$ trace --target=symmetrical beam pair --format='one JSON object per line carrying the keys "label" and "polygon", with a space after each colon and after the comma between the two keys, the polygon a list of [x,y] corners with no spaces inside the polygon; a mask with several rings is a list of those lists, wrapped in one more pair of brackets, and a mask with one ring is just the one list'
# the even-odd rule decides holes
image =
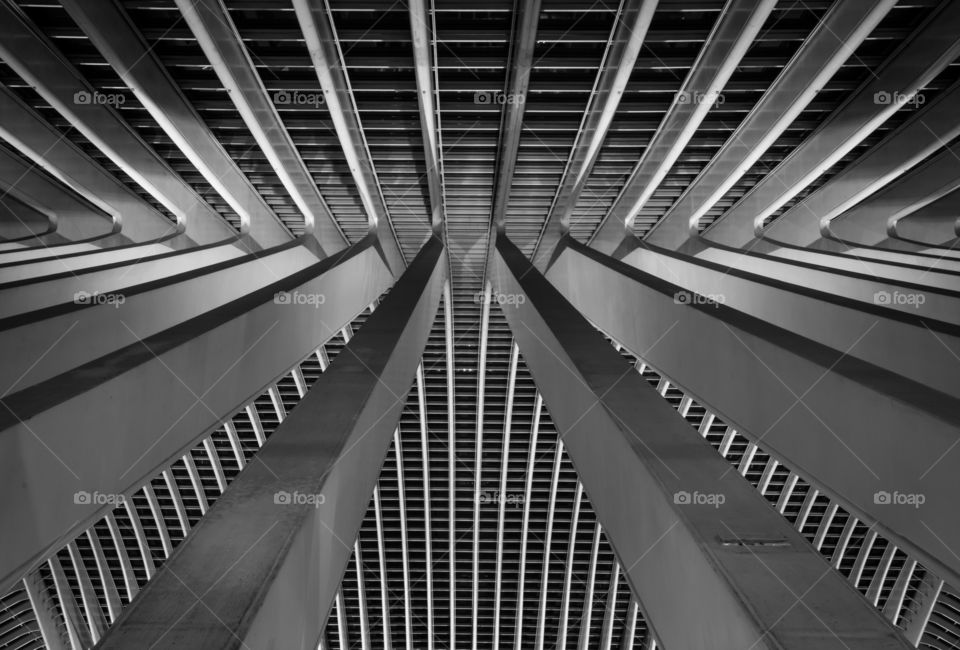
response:
{"label": "symmetrical beam pair", "polygon": [[[658,396],[611,347],[552,283],[536,271],[502,233],[491,252],[490,283],[497,294],[525,296],[503,307],[517,341],[635,593],[656,634],[666,647],[909,647],[897,631],[832,568]],[[419,360],[444,287],[446,265],[439,242],[432,239],[332,367],[269,440],[254,465],[243,472],[168,563],[106,636],[103,647],[191,644],[201,638],[220,647],[260,646],[315,647],[353,548],[355,537]],[[638,323],[644,337],[655,331],[659,340],[634,342],[645,356],[676,355],[672,329],[690,329],[666,310],[619,287],[624,282],[640,291],[664,292],[663,280],[641,279],[621,262],[591,260],[587,251],[565,246],[550,272],[551,279],[599,325]],[[604,279],[613,290],[648,317],[611,315],[582,296],[585,286],[597,286],[600,270],[615,266]],[[762,339],[774,330],[756,332],[743,319],[728,326]],[[293,504],[277,503],[273,496],[283,492],[298,496]],[[698,310],[675,302],[676,310]]]}

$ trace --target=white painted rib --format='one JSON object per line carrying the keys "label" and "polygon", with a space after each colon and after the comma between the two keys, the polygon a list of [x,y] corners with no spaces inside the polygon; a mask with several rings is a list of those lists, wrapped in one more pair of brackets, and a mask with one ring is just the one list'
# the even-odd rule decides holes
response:
{"label": "white painted rib", "polygon": [[827,534],[830,528],[839,508],[838,503],[831,503],[828,507],[817,531],[813,544],[817,551],[821,550]]}
{"label": "white painted rib", "polygon": [[725,432],[720,445],[718,449],[718,453],[725,458],[729,452],[733,441],[737,433],[735,428],[728,425]]}
{"label": "white painted rib", "polygon": [[392,650],[392,643],[390,623],[390,611],[389,590],[387,584],[387,572],[382,513],[380,499],[379,484],[374,487],[373,499],[374,503],[376,527],[377,531],[379,568],[381,580],[380,589],[382,608],[382,617],[384,644],[384,650]]}
{"label": "white painted rib", "polygon": [[627,615],[624,631],[620,646],[621,650],[632,650],[635,642],[635,633],[639,608],[635,598],[631,591],[630,599],[628,604]]}
{"label": "white painted rib", "polygon": [[[556,497],[563,449],[562,442],[558,437],[552,473],[550,493],[548,507],[547,528],[545,541],[541,574],[539,607],[536,640],[536,650],[543,650],[544,646],[546,611],[546,604],[548,588],[549,567],[551,558],[552,548],[553,525],[555,514]],[[574,505],[574,519],[578,508],[579,500]],[[565,622],[561,622],[561,630],[564,630]]]}
{"label": "white painted rib", "polygon": [[567,632],[569,618],[570,590],[571,586],[575,544],[583,491],[582,484],[578,479],[573,510],[566,563],[564,583],[561,607],[561,614],[557,646],[558,650],[566,650]]}
{"label": "white painted rib", "polygon": [[425,382],[422,361],[417,370],[416,376],[420,422],[421,446],[421,456],[423,472],[426,568],[427,602],[428,650],[434,650],[434,598],[432,536],[430,473],[430,461],[428,435],[428,425],[425,392]]}
{"label": "white painted rib", "polygon": [[350,647],[348,637],[345,606],[342,589],[337,592],[335,599],[337,623],[338,629],[338,639],[340,650],[346,650]]}
{"label": "white painted rib", "polygon": [[489,316],[491,297],[491,283],[487,281],[484,288],[484,299],[482,303],[479,361],[479,368],[477,374],[477,428],[475,459],[473,539],[472,572],[472,621],[471,628],[472,632],[471,645],[472,650],[478,650],[478,634],[479,604],[478,600],[479,578],[479,538],[480,498],[482,478],[482,456],[485,388],[486,362],[489,326]]}
{"label": "white painted rib", "polygon": [[898,625],[906,594],[908,588],[918,564],[916,560],[911,559],[907,559],[904,564],[900,572],[883,609],[883,615],[895,625]]}
{"label": "white painted rib", "polygon": [[599,520],[595,523],[595,527],[591,552],[588,577],[584,602],[584,613],[581,620],[580,639],[579,638],[578,650],[587,650],[589,645],[590,631],[592,623],[594,593],[596,581],[596,570],[601,533]]}
{"label": "white painted rib", "polygon": [[447,390],[448,452],[448,526],[449,590],[448,597],[449,603],[450,641],[451,647],[456,647],[456,429],[453,333],[453,324],[454,316],[449,277],[445,282],[443,292]]}
{"label": "white painted rib", "polygon": [[708,434],[713,423],[715,419],[715,415],[711,412],[707,411],[698,429],[699,434],[704,438]]}
{"label": "white painted rib", "polygon": [[503,544],[505,521],[505,510],[507,498],[507,484],[513,409],[519,348],[515,341],[512,346],[508,377],[501,469],[501,476],[498,495],[498,516],[495,585],[493,648],[500,648],[500,634],[503,560]]}
{"label": "white painted rib", "polygon": [[898,548],[892,543],[888,542],[866,594],[866,598],[870,601],[873,606],[877,607],[883,586],[889,573],[892,561]]}
{"label": "white painted rib", "polygon": [[106,624],[88,572],[74,541],[70,541],[66,546],[70,560],[77,578],[83,608],[92,640],[94,644],[98,643],[105,630]]}
{"label": "white painted rib", "polygon": [[196,494],[201,515],[206,514],[208,508],[208,504],[202,482],[191,451],[189,451],[181,457],[183,458],[195,495]]}
{"label": "white painted rib", "polygon": [[279,422],[282,422],[286,417],[286,412],[285,407],[280,396],[278,388],[276,384],[272,384],[268,389],[268,393],[275,411],[278,417]]}
{"label": "white painted rib", "polygon": [[86,536],[92,549],[98,574],[100,581],[103,586],[107,608],[107,615],[111,625],[120,614],[122,607],[118,591],[108,564],[99,538],[94,528],[92,527],[86,530]]}
{"label": "white painted rib", "polygon": [[601,637],[601,648],[604,650],[612,650],[612,634],[615,615],[619,581],[620,575],[620,563],[615,559],[608,590]]}
{"label": "white painted rib", "polygon": [[854,528],[858,522],[856,517],[850,515],[843,529],[833,556],[831,562],[835,569],[839,567],[845,553],[853,532]]}
{"label": "white painted rib", "polygon": [[357,577],[358,602],[359,610],[359,619],[361,630],[361,646],[362,650],[371,650],[369,621],[365,590],[363,565],[360,545],[358,539],[354,544],[354,549],[355,569]]}
{"label": "white painted rib", "polygon": [[757,488],[760,493],[765,496],[766,492],[768,489],[772,478],[780,462],[773,458],[769,458]]}
{"label": "white painted rib", "polygon": [[753,442],[749,442],[738,467],[738,471],[742,476],[746,476],[746,475],[758,449],[757,445]]}
{"label": "white painted rib", "polygon": [[127,597],[127,602],[131,602],[138,592],[139,588],[127,550],[120,533],[118,525],[112,511],[105,518],[114,546],[117,550],[121,565],[121,570],[124,582],[124,587]]}
{"label": "white painted rib", "polygon": [[218,488],[221,494],[226,490],[226,481],[215,446],[211,437],[208,437],[203,440],[203,445],[214,472]]}
{"label": "white painted rib", "polygon": [[261,447],[265,444],[265,433],[260,419],[254,403],[252,402],[245,406],[245,411],[249,420],[251,423],[258,446]]}
{"label": "white painted rib", "polygon": [[241,470],[245,467],[246,461],[241,446],[238,434],[232,420],[228,419],[222,423],[239,469]]}
{"label": "white painted rib", "polygon": [[329,356],[326,350],[324,345],[320,345],[315,352],[321,372],[325,372],[330,365]]}
{"label": "white painted rib", "polygon": [[138,546],[144,565],[146,576],[148,580],[152,579],[156,571],[155,565],[153,559],[137,510],[131,498],[127,498],[124,502],[124,506],[131,523]]}
{"label": "white painted rib", "polygon": [[797,484],[799,477],[796,473],[790,472],[779,497],[776,508],[780,514],[784,514],[786,507],[793,492]]}
{"label": "white painted rib", "polygon": [[168,558],[172,552],[172,544],[158,500],[152,485],[148,482],[143,486],[142,490],[147,500],[151,512],[156,524],[165,558]]}
{"label": "white painted rib", "polygon": [[819,494],[819,491],[811,485],[801,506],[795,526],[800,533],[805,526],[814,505]]}
{"label": "white painted rib", "polygon": [[398,491],[401,532],[401,541],[403,564],[403,570],[405,619],[406,648],[413,648],[412,628],[411,592],[409,565],[408,531],[405,498],[405,483],[403,467],[402,449],[400,441],[399,428],[394,432],[394,442],[398,481]]}
{"label": "white painted rib", "polygon": [[47,561],[53,580],[56,594],[72,650],[87,650],[84,641],[89,636],[84,630],[86,624],[80,618],[80,613],[58,557],[55,553]]}
{"label": "white painted rib", "polygon": [[291,373],[293,377],[296,389],[300,398],[302,398],[306,395],[307,389],[306,382],[300,367],[298,365],[293,367]]}
{"label": "white painted rib", "polygon": [[860,548],[852,571],[849,579],[852,584],[858,588],[860,583],[865,566],[871,550],[877,539],[877,532],[871,529],[867,534],[863,543]]}
{"label": "white painted rib", "polygon": [[528,452],[528,458],[524,496],[524,508],[522,524],[518,593],[516,612],[515,633],[515,641],[514,646],[515,650],[520,650],[521,629],[523,622],[527,549],[527,542],[529,531],[530,508],[532,497],[532,485],[543,400],[538,390],[535,401],[530,446]]}
{"label": "white painted rib", "polygon": [[161,471],[163,479],[172,498],[179,525],[184,536],[188,534],[190,529],[190,525],[180,493],[177,484],[172,475],[172,469],[168,468]]}

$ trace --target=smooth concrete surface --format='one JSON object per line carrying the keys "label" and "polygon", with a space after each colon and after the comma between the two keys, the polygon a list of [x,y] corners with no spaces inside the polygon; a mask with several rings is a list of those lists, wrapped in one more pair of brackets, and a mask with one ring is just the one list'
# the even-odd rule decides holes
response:
{"label": "smooth concrete surface", "polygon": [[[505,236],[499,236],[489,278],[498,294],[527,298],[501,307],[605,532],[657,638],[667,648],[701,649],[728,648],[864,648],[910,648],[901,635],[774,510],[640,375],[532,265]],[[801,593],[803,607],[795,606]]]}
{"label": "smooth concrete surface", "polygon": [[370,318],[269,439],[252,463],[236,478],[167,563],[106,634],[100,650],[141,648],[273,648],[313,650],[318,646],[373,491],[436,316],[446,277],[447,259],[440,241],[432,237]]}
{"label": "smooth concrete surface", "polygon": [[[29,388],[5,396],[0,414],[0,487],[6,496],[0,507],[0,529],[4,530],[4,552],[0,560],[0,591],[85,528],[108,510],[104,505],[74,503],[74,493],[129,494],[156,474],[157,468],[177,457],[317,348],[319,344],[354,318],[392,285],[392,276],[369,238],[350,249],[188,321]],[[325,296],[324,304],[279,302],[274,299],[278,291]],[[85,433],[82,444],[78,443],[77,430]]]}
{"label": "smooth concrete surface", "polygon": [[[839,349],[825,346],[722,304],[682,304],[674,298],[681,287],[579,245],[567,245],[547,274],[548,279],[590,321],[750,439],[763,445],[869,525],[879,524],[889,538],[951,584],[960,584],[960,560],[948,550],[960,547],[960,527],[955,504],[960,457],[955,448],[960,432],[960,401],[855,358],[861,344],[873,334],[869,323],[862,332],[853,332]],[[922,507],[877,502],[876,493],[925,495]],[[941,346],[939,355],[952,357],[960,352]]]}

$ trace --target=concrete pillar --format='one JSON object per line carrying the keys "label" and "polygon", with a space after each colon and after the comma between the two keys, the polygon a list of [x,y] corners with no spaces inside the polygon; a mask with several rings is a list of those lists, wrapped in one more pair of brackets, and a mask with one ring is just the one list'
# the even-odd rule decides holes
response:
{"label": "concrete pillar", "polygon": [[146,589],[105,636],[101,649],[140,647],[316,648],[353,550],[349,540],[356,538],[436,315],[446,276],[447,262],[441,243],[432,238],[348,346],[352,354],[341,354],[263,446],[257,461],[239,475]]}

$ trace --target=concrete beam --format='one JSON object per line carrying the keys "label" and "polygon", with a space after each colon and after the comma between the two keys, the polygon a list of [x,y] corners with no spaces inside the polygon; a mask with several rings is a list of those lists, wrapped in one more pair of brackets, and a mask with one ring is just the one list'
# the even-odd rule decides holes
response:
{"label": "concrete beam", "polygon": [[306,0],[293,0],[294,9],[324,95],[324,100],[369,221],[370,231],[376,233],[381,247],[389,264],[396,274],[402,273],[405,263],[388,211],[359,117],[328,3],[317,3]]}
{"label": "concrete beam", "polygon": [[881,189],[936,152],[960,134],[960,119],[957,119],[956,107],[960,99],[960,81],[941,92],[933,101],[914,113],[897,129],[818,189],[793,206],[760,232],[759,236],[772,241],[806,247],[821,238],[830,221]]}
{"label": "concrete beam", "polygon": [[292,235],[252,185],[191,105],[147,44],[117,0],[95,3],[67,0],[63,6],[157,123],[203,177],[241,219],[241,233],[246,234],[261,247],[267,248],[291,241]]}
{"label": "concrete beam", "polygon": [[[157,468],[174,461],[298,362],[314,352],[318,344],[354,318],[390,286],[393,278],[369,237],[338,256],[332,256],[222,306],[28,388],[3,395],[0,403],[0,481],[9,495],[0,511],[0,524],[6,532],[4,557],[0,563],[0,591],[6,589],[8,577],[18,576],[104,514],[111,507],[95,503],[75,504],[74,493],[128,494],[157,474]],[[323,304],[275,300],[280,291],[325,297]],[[84,431],[84,445],[76,444],[76,431]]]}
{"label": "concrete beam", "polygon": [[[95,247],[119,244],[130,240],[122,236],[108,237],[119,231],[120,225],[108,215],[44,173],[37,167],[11,151],[5,146],[0,146],[0,189],[5,197],[16,199],[47,219],[49,224],[49,232],[54,233],[62,241],[79,242],[85,240],[97,240],[91,242]],[[20,248],[50,243],[44,237],[44,241],[22,242]],[[15,222],[21,220],[18,216],[12,215]]]}
{"label": "concrete beam", "polygon": [[[886,536],[950,582],[960,583],[960,561],[947,550],[960,541],[952,495],[960,457],[952,452],[958,436],[956,416],[960,401],[857,358],[861,343],[871,336],[872,330],[852,334],[840,349],[825,346],[722,304],[679,301],[674,298],[681,287],[600,254],[570,239],[548,274],[549,280],[593,323],[756,443],[760,443],[867,524],[880,526]],[[875,498],[879,492],[926,496],[922,507],[888,504]]]}
{"label": "concrete beam", "polygon": [[713,106],[722,100],[722,91],[776,4],[776,0],[728,0],[668,112],[638,161],[615,203],[588,242],[593,247],[607,254],[613,253],[626,235],[633,233],[633,227],[636,217],[656,190]]}
{"label": "concrete beam", "polygon": [[[0,283],[0,320],[16,315],[74,301],[78,292],[84,291],[90,294],[105,294],[121,292],[130,287],[152,282],[190,270],[197,270],[246,255],[245,251],[235,245],[228,243],[179,251],[166,250],[161,254],[123,260],[89,268],[74,268],[60,260],[49,264],[54,273],[32,277],[23,280]],[[130,255],[143,255],[135,249],[127,249]],[[0,268],[5,280],[10,268]]]}
{"label": "concrete beam", "polygon": [[[638,248],[624,258],[624,262],[646,273],[677,285],[676,302],[689,304],[710,297],[727,307],[831,348],[842,350],[860,337],[858,344],[850,353],[857,358],[960,400],[960,363],[950,355],[943,355],[944,347],[960,350],[960,292],[931,290],[919,285],[895,287],[875,279],[847,277],[840,273],[816,273],[798,266],[796,283],[786,283],[768,276],[762,264],[755,271],[744,269],[745,265],[727,266],[698,260],[662,249]],[[743,258],[748,262],[765,261],[755,258]],[[853,294],[856,298],[848,299],[844,294]]]}
{"label": "concrete beam", "polygon": [[4,2],[0,7],[0,57],[81,133],[157,201],[175,215],[189,236],[200,244],[221,240],[236,233],[230,225],[208,204],[123,120],[111,105],[92,100],[103,92],[86,83],[83,76],[38,29],[21,10]]}
{"label": "concrete beam", "polygon": [[657,5],[657,0],[622,0],[607,47],[603,63],[596,78],[589,102],[585,110],[576,140],[564,170],[562,178],[538,239],[532,258],[536,267],[542,270],[546,267],[561,237],[570,230],[570,217],[587,182],[634,68]]}
{"label": "concrete beam", "polygon": [[288,133],[222,0],[177,0],[177,6],[246,125],[287,192],[303,216],[307,233],[314,235],[327,255],[342,250],[348,243],[322,196],[312,175],[307,168]]}
{"label": "concrete beam", "polygon": [[494,172],[494,198],[490,220],[499,227],[504,227],[517,158],[532,65],[541,5],[541,0],[516,1],[511,34],[505,101],[502,108],[496,164]]}
{"label": "concrete beam", "polygon": [[[826,223],[824,239],[831,240],[839,245],[827,247],[842,252],[847,245],[876,246],[895,233],[895,226],[898,220],[960,189],[960,147],[947,147],[939,153],[917,166],[866,199]],[[919,252],[927,248],[916,244],[914,252]]]}
{"label": "concrete beam", "polygon": [[894,222],[892,237],[913,243],[923,244],[927,246],[926,253],[951,251],[960,232],[960,189],[904,216]]}
{"label": "concrete beam", "polygon": [[667,248],[677,248],[691,236],[697,233],[700,220],[750,168],[782,134],[895,5],[896,0],[881,0],[868,3],[835,3],[748,115],[706,167],[649,233],[646,238],[650,243]]}
{"label": "concrete beam", "polygon": [[[318,258],[308,247],[291,243],[259,253],[225,260],[217,264],[191,268],[180,266],[178,262],[184,259],[197,263],[204,259],[198,255],[165,257],[162,262],[168,271],[161,279],[126,287],[121,292],[96,295],[94,286],[86,286],[80,281],[81,288],[67,302],[0,320],[0,355],[5,359],[0,374],[0,390],[7,392],[36,384],[182,323],[293,275],[316,264]],[[210,258],[217,256],[217,248],[204,250]],[[319,306],[324,298],[318,298],[310,305]],[[43,354],[55,347],[56,354]]]}
{"label": "concrete beam", "polygon": [[[503,295],[523,295],[527,299],[502,308],[599,519],[633,590],[665,646],[683,648],[906,648],[905,640],[838,573],[832,572],[812,547],[684,421],[556,289],[532,267],[517,248],[501,234],[490,274],[496,290]],[[550,269],[564,268],[565,250]]]}
{"label": "concrete beam", "polygon": [[[37,167],[44,170],[111,218],[118,229],[131,240],[137,242],[149,242],[183,232],[184,224],[174,224],[78,148],[15,95],[9,88],[0,83],[0,137]],[[190,239],[185,240],[183,245],[189,245]]]}
{"label": "concrete beam", "polygon": [[767,218],[844,157],[897,111],[908,103],[924,101],[918,92],[960,55],[960,38],[956,29],[960,23],[960,3],[943,1],[931,14],[867,81],[774,169],[762,179],[735,205],[703,232],[705,238],[730,246],[745,246],[755,237]]}
{"label": "concrete beam", "polygon": [[409,12],[416,78],[418,103],[423,141],[431,211],[431,227],[435,233],[440,233],[445,221],[442,164],[442,155],[440,144],[438,98],[434,72],[435,48],[432,44],[434,23],[432,15],[428,10],[428,1],[432,8],[432,0],[412,0],[409,4]]}
{"label": "concrete beam", "polygon": [[184,543],[108,633],[100,645],[104,650],[129,647],[316,648],[323,632],[379,474],[438,309],[448,266],[442,244],[432,237],[357,335],[260,450],[257,461],[240,474]]}

